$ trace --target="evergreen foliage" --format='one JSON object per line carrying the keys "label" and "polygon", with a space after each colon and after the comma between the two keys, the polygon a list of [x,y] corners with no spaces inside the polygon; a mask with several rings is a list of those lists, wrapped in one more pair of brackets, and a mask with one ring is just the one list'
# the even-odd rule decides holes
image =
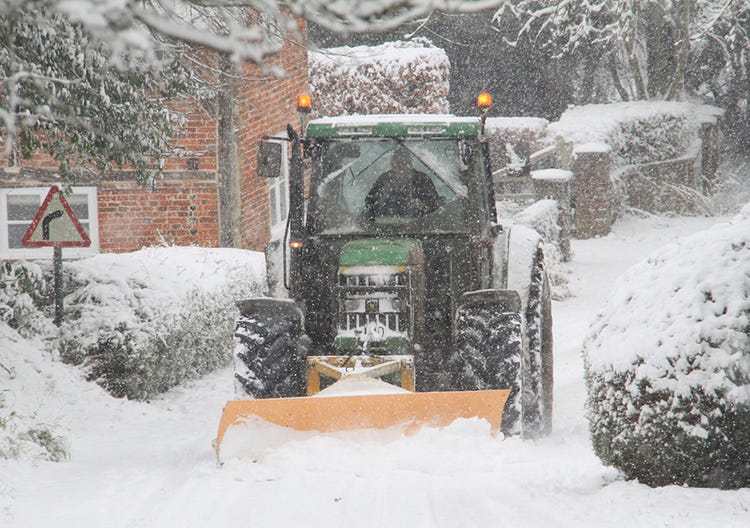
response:
{"label": "evergreen foliage", "polygon": [[48,0],[33,0],[28,2],[0,2],[0,118],[0,134],[5,141],[6,153],[13,149],[28,159],[36,152],[47,153],[57,162],[61,177],[70,181],[85,171],[94,178],[113,167],[135,169],[138,178],[144,182],[158,170],[158,160],[168,155],[171,149],[170,139],[182,119],[165,105],[165,100],[192,93],[195,83],[189,71],[180,64],[177,53],[169,53],[164,46],[163,60],[151,62],[90,37],[82,25],[71,22],[55,11]]}
{"label": "evergreen foliage", "polygon": [[749,222],[750,207],[733,222],[693,236],[665,248],[651,258],[632,268],[619,280],[606,307],[594,324],[584,346],[590,432],[595,453],[606,463],[619,468],[626,477],[654,486],[673,484],[704,487],[737,488],[750,486],[750,352],[750,276],[746,275],[750,260]]}
{"label": "evergreen foliage", "polygon": [[[655,487],[673,484],[701,487],[738,488],[750,486],[750,429],[746,426],[750,418],[750,405],[737,403],[727,398],[724,390],[708,391],[701,388],[692,388],[688,394],[676,394],[671,391],[655,389],[647,380],[639,380],[636,391],[627,389],[634,386],[636,368],[628,373],[588,375],[592,441],[594,450],[604,463],[618,467],[626,477]],[[690,428],[696,428],[692,435]]]}
{"label": "evergreen foliage", "polygon": [[125,287],[118,285],[118,278],[105,275],[74,274],[72,292],[66,299],[66,319],[61,329],[60,353],[63,361],[82,366],[88,379],[96,382],[114,396],[132,399],[147,399],[188,380],[197,378],[227,364],[231,358],[234,324],[237,313],[234,302],[244,297],[258,294],[259,285],[253,282],[230,282],[223,287],[210,292],[197,287],[166,302],[153,298],[152,285],[132,282]]}
{"label": "evergreen foliage", "polygon": [[6,323],[24,337],[31,337],[37,335],[50,335],[54,333],[53,327],[49,319],[45,315],[45,309],[52,305],[52,293],[51,283],[45,276],[41,268],[36,264],[22,261],[18,262],[3,261],[0,265],[0,320]]}

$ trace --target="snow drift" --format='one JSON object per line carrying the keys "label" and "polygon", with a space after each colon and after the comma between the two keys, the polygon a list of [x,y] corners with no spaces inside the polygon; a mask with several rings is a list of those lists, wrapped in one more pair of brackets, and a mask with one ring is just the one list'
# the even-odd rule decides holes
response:
{"label": "snow drift", "polygon": [[595,452],[606,463],[616,466],[627,476],[651,485],[679,484],[729,488],[750,486],[750,349],[750,204],[731,222],[685,238],[661,250],[622,276],[584,343],[584,349],[590,428]]}

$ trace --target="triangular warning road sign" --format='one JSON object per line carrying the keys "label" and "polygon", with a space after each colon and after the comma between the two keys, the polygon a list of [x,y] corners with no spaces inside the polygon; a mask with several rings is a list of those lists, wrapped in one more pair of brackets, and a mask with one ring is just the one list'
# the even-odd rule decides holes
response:
{"label": "triangular warning road sign", "polygon": [[52,186],[22,240],[22,246],[27,247],[43,247],[48,246],[71,247],[88,247],[91,243],[89,236],[81,225],[61,191],[57,186]]}

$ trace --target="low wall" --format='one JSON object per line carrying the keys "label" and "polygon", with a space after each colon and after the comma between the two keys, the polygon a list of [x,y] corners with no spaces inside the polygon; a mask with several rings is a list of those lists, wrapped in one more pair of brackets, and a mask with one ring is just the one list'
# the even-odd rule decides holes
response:
{"label": "low wall", "polygon": [[693,214],[706,211],[706,187],[701,169],[700,156],[679,159],[622,167],[613,172],[612,180],[617,188],[622,202],[629,207],[653,213],[664,213]]}

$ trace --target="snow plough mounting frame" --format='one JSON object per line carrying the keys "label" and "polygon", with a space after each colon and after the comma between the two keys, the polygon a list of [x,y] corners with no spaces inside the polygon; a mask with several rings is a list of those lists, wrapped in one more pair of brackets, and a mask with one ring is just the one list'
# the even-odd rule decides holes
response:
{"label": "snow plough mounting frame", "polygon": [[308,356],[306,361],[307,365],[307,396],[313,396],[321,391],[321,377],[337,381],[347,376],[356,375],[379,379],[399,373],[400,387],[411,392],[415,392],[415,371],[413,355],[373,356],[365,354],[344,356],[339,355],[327,356]]}

